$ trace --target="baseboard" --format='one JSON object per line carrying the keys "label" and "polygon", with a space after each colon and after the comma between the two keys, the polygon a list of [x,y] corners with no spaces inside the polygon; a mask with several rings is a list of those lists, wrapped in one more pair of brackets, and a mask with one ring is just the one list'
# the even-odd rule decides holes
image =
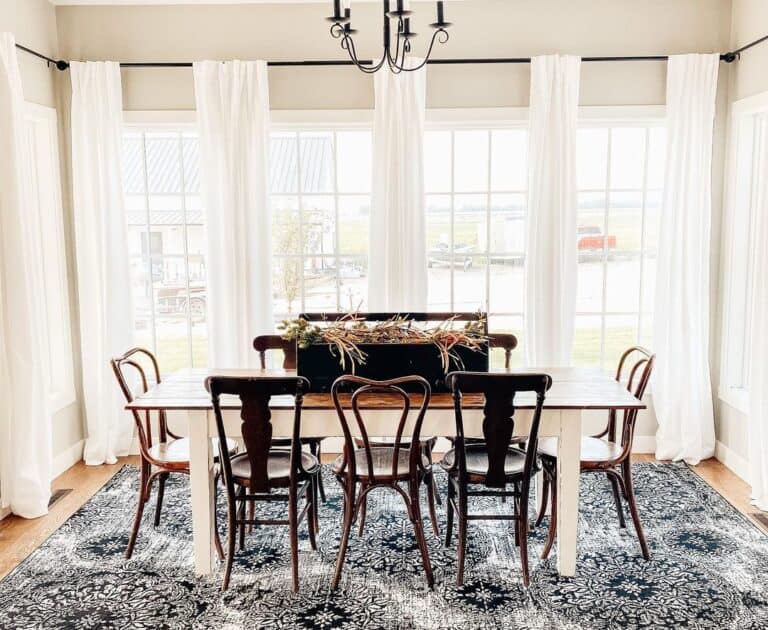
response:
{"label": "baseboard", "polygon": [[721,442],[717,440],[715,450],[715,458],[719,461],[735,474],[743,480],[748,482],[749,474],[749,467],[747,459],[743,458],[734,451]]}
{"label": "baseboard", "polygon": [[633,440],[632,451],[633,453],[644,454],[653,454],[656,450],[656,440],[655,436],[643,436],[635,435]]}
{"label": "baseboard", "polygon": [[82,459],[84,444],[84,440],[80,440],[71,446],[62,451],[53,458],[52,467],[52,479],[57,477]]}

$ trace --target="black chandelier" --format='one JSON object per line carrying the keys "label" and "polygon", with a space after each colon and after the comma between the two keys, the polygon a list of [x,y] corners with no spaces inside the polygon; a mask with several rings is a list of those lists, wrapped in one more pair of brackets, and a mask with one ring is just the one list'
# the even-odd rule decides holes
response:
{"label": "black chandelier", "polygon": [[[429,26],[434,30],[425,56],[422,62],[416,65],[406,64],[406,57],[411,51],[411,42],[418,34],[411,30],[410,16],[412,15],[408,0],[396,0],[396,10],[390,10],[390,0],[383,0],[383,55],[378,62],[361,61],[358,57],[353,37],[357,32],[351,25],[351,0],[344,0],[344,10],[342,14],[341,0],[333,0],[334,14],[326,19],[332,23],[330,31],[334,38],[341,40],[341,47],[347,51],[351,60],[361,71],[372,74],[381,69],[386,63],[393,73],[410,72],[422,68],[429,59],[436,41],[444,45],[449,39],[448,29],[452,24],[445,21],[443,0],[437,0],[437,20]],[[392,26],[391,19],[395,26],[395,42],[392,41]]]}

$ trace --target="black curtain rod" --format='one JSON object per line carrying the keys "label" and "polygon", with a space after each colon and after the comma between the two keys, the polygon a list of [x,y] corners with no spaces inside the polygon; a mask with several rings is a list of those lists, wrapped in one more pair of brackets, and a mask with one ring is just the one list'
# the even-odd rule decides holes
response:
{"label": "black curtain rod", "polygon": [[[532,62],[530,57],[515,57],[511,58],[469,58],[447,59],[430,59],[427,64],[434,65],[504,64],[523,64]],[[301,61],[270,61],[267,65],[271,67],[307,67],[330,66],[349,66],[354,64],[349,60],[303,60]],[[582,62],[650,61],[665,61],[669,59],[668,55],[640,55],[636,56],[599,56],[583,57]],[[121,62],[121,68],[181,68],[192,67],[192,62]],[[720,60],[726,63],[731,63],[739,59],[741,53],[768,40],[768,34],[749,43],[734,51],[720,54]],[[64,60],[56,60],[31,49],[20,44],[15,44],[19,49],[46,61],[49,66],[53,65],[59,70],[63,71],[69,68],[69,62]],[[369,65],[374,63],[370,60],[364,60],[360,63]]]}

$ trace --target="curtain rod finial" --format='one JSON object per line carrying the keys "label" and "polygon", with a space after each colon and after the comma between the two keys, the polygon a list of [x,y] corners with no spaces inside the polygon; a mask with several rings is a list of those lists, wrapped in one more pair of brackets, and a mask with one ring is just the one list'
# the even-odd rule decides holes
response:
{"label": "curtain rod finial", "polygon": [[66,61],[62,60],[58,60],[55,64],[57,69],[61,71],[63,71],[67,70],[70,66],[70,64]]}
{"label": "curtain rod finial", "polygon": [[722,61],[723,61],[727,63],[732,63],[739,59],[740,55],[739,53],[733,52],[727,52],[729,53],[724,53],[721,57]]}

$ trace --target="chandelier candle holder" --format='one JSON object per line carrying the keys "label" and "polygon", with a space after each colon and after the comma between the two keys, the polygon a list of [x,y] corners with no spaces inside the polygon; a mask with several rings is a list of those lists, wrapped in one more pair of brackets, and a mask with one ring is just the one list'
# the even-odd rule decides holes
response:
{"label": "chandelier candle holder", "polygon": [[386,64],[393,73],[410,72],[421,69],[429,60],[436,42],[444,45],[449,39],[448,29],[452,24],[445,21],[444,0],[436,1],[437,20],[430,25],[433,31],[426,54],[421,62],[417,64],[408,63],[408,56],[412,50],[412,41],[419,35],[411,29],[411,17],[413,13],[410,9],[410,0],[395,0],[396,9],[392,10],[390,0],[382,0],[383,10],[383,53],[379,62],[366,62],[359,59],[353,37],[357,32],[352,26],[351,0],[338,0],[333,0],[333,14],[326,19],[332,23],[330,32],[333,37],[340,40],[341,48],[346,50],[352,63],[363,72],[372,74],[380,70]]}

